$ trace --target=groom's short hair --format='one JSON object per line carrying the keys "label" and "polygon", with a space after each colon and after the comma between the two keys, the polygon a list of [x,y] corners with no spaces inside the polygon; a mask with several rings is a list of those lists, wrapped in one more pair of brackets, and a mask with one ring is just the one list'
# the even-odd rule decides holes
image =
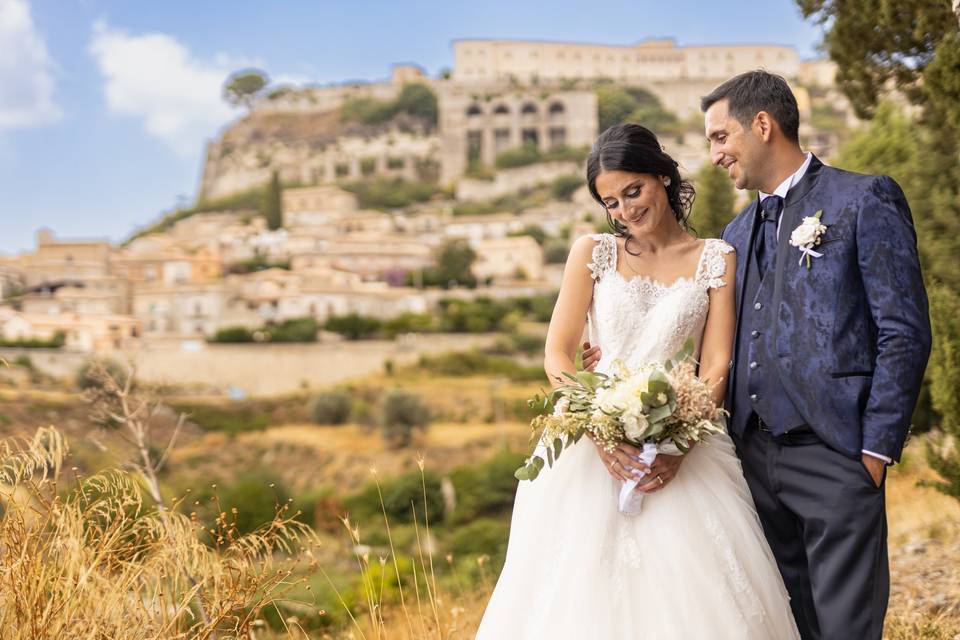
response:
{"label": "groom's short hair", "polygon": [[729,100],[728,112],[745,127],[749,127],[758,112],[765,111],[773,117],[786,137],[795,142],[799,142],[799,112],[796,99],[786,80],[782,77],[762,70],[756,70],[737,75],[721,84],[708,95],[701,98],[701,109],[704,113],[714,104],[725,99]]}

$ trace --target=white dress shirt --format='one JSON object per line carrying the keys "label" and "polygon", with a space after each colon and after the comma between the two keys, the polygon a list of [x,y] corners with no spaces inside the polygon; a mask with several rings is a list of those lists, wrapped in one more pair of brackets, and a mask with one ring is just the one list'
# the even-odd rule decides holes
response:
{"label": "white dress shirt", "polygon": [[[802,179],[809,167],[812,157],[812,153],[806,152],[804,161],[799,168],[776,188],[772,194],[768,194],[761,191],[759,193],[759,199],[761,202],[766,198],[774,195],[786,198],[788,191]],[[862,453],[866,454],[884,461],[888,465],[892,463],[892,459],[886,456],[863,449]],[[783,219],[782,214],[778,222],[777,234],[779,238],[780,224]]]}

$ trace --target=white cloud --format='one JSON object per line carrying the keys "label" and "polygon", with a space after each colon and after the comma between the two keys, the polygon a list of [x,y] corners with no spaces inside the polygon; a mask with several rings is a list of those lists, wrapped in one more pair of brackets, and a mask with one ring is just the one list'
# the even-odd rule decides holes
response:
{"label": "white cloud", "polygon": [[36,30],[27,0],[0,0],[0,86],[4,87],[0,95],[0,130],[34,126],[55,122],[62,116],[61,111],[54,101],[54,63],[47,50],[45,42]]}
{"label": "white cloud", "polygon": [[225,103],[221,97],[222,86],[227,76],[238,68],[250,66],[250,62],[220,54],[212,61],[199,60],[182,44],[172,36],[161,33],[130,35],[121,30],[112,28],[101,20],[94,24],[89,50],[106,81],[105,91],[108,106],[112,112],[142,118],[147,132],[161,140],[178,153],[189,155],[198,153],[205,139],[215,134],[216,130],[236,114],[236,110]]}

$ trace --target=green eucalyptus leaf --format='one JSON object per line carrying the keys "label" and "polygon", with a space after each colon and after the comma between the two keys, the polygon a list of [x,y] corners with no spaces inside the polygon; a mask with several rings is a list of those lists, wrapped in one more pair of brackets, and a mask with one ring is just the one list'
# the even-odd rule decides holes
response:
{"label": "green eucalyptus leaf", "polygon": [[693,354],[694,348],[694,343],[692,338],[688,338],[682,347],[672,359],[675,363],[679,363],[689,358]]}
{"label": "green eucalyptus leaf", "polygon": [[647,418],[650,423],[658,423],[671,415],[674,410],[669,404],[652,408],[649,413]]}

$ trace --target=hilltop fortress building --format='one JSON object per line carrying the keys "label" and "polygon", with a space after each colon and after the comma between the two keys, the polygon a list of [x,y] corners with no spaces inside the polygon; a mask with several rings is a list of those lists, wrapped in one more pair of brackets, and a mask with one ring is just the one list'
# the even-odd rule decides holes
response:
{"label": "hilltop fortress building", "polygon": [[[421,180],[425,169],[447,184],[462,177],[472,165],[493,166],[499,153],[525,145],[535,145],[544,155],[557,149],[589,146],[598,134],[596,80],[645,89],[656,96],[664,107],[684,122],[698,115],[699,99],[726,78],[759,67],[784,76],[795,87],[805,123],[811,107],[807,86],[829,91],[833,85],[835,65],[825,60],[803,61],[793,47],[768,44],[678,46],[670,39],[649,39],[629,46],[519,40],[466,39],[453,42],[454,68],[443,79],[430,78],[419,67],[410,64],[394,65],[391,79],[377,83],[358,83],[323,87],[279,88],[255,105],[253,119],[239,121],[208,146],[200,197],[217,198],[265,183],[276,168],[284,181],[302,184],[326,184],[375,176],[397,176]],[[391,100],[410,82],[427,84],[438,96],[439,119],[436,132],[395,131],[364,135],[344,130],[332,139],[310,140],[280,134],[278,139],[257,130],[267,114],[318,114],[322,120],[353,99]],[[239,137],[246,141],[240,148],[230,139]],[[821,153],[830,143],[814,144]],[[688,156],[700,155],[692,145]],[[807,126],[805,134],[817,134]]]}
{"label": "hilltop fortress building", "polygon": [[803,64],[793,47],[774,45],[721,45],[678,47],[672,39],[651,39],[632,45],[611,45],[513,40],[493,40],[465,39],[454,42],[454,81],[459,83],[496,82],[511,81],[526,85],[549,81],[608,78],[625,83],[644,83],[652,81],[717,80],[760,67],[788,78],[798,78]]}

